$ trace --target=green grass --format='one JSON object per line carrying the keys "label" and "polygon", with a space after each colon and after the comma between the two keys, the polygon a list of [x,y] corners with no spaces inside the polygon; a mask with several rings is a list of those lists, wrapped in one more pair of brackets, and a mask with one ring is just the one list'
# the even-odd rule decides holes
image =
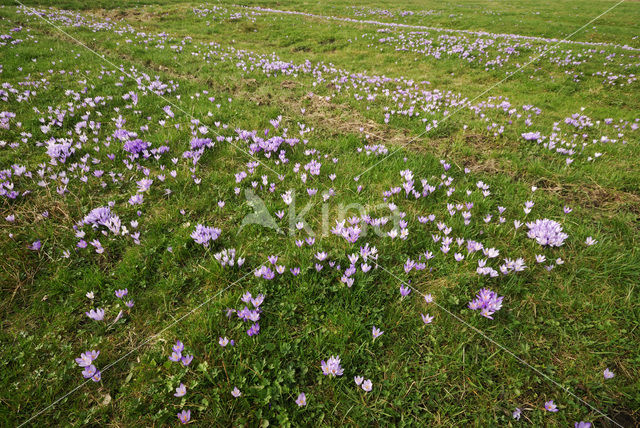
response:
{"label": "green grass", "polygon": [[[375,26],[265,13],[230,21],[228,14],[244,10],[225,5],[162,1],[27,3],[71,9],[98,22],[110,18],[132,27],[121,33],[63,26],[64,31],[106,57],[104,61],[42,20],[26,17],[8,2],[0,11],[0,35],[22,25],[22,43],[2,46],[2,81],[24,91],[21,81],[46,78],[27,102],[17,102],[13,93],[0,109],[17,114],[0,140],[21,145],[0,147],[1,170],[24,164],[34,174],[50,161],[45,148],[34,143],[52,137],[79,138],[75,126],[87,112],[102,125],[70,159],[46,172],[47,188],[26,177],[13,178],[17,190],[32,192],[15,200],[0,199],[0,301],[2,350],[0,422],[11,427],[47,409],[29,424],[159,426],[178,424],[175,413],[190,408],[196,426],[371,426],[496,426],[500,425],[567,426],[584,419],[602,426],[633,426],[640,422],[638,306],[640,184],[638,131],[624,130],[626,143],[589,145],[585,153],[604,152],[594,163],[579,155],[570,167],[564,157],[522,139],[520,133],[536,129],[548,135],[555,123],[579,111],[595,119],[636,120],[639,107],[637,84],[605,86],[596,71],[637,75],[637,53],[608,47],[571,71],[584,74],[578,83],[563,72],[568,68],[542,60],[499,84],[515,63],[494,70],[450,56],[438,60],[373,42],[379,38],[408,32],[377,33]],[[468,99],[503,96],[516,108],[529,103],[543,110],[530,128],[498,111],[488,111],[489,122],[465,109],[445,119],[441,111],[433,115],[442,125],[425,134],[421,120],[394,115],[385,123],[384,108],[395,103],[381,95],[369,104],[355,98],[359,88],[337,90],[336,74],[324,69],[322,85],[311,72],[275,76],[238,67],[242,50],[297,63],[322,64],[355,73],[430,82],[424,89],[450,91]],[[371,16],[360,19],[562,38],[616,3],[605,1],[508,4],[490,1],[451,3],[404,1],[393,4],[393,10],[436,10],[436,15],[397,17]],[[411,231],[407,240],[368,236],[353,244],[322,230],[324,209],[333,228],[341,204],[368,207],[372,216],[390,215],[381,193],[402,183],[399,172],[410,168],[419,189],[421,177],[436,187],[443,172],[440,159],[447,159],[456,192],[448,198],[443,188],[426,198],[405,200],[403,192],[390,198],[405,213]],[[181,156],[191,140],[190,120],[194,119],[229,138],[236,128],[263,132],[278,115],[291,136],[297,136],[299,122],[313,128],[306,143],[286,148],[286,165],[260,155],[256,172],[238,184],[233,174],[248,169],[246,147],[218,142],[204,153],[196,168]],[[492,280],[476,273],[478,254],[457,263],[431,240],[439,229],[416,218],[433,213],[453,229],[452,233],[500,249],[500,259],[525,257],[528,269]],[[314,202],[305,218],[317,236],[313,247],[295,245],[306,233],[288,231],[288,213],[278,223],[284,234],[252,224],[240,230],[242,219],[252,211],[241,191],[264,176],[277,187],[273,193],[260,184],[256,191],[270,212],[287,209],[280,195],[291,188],[297,193],[296,212]],[[127,204],[144,173],[125,167],[121,141],[109,141],[119,114],[130,131],[149,125],[141,138],[171,150],[159,159],[136,160],[155,180],[142,205]],[[75,225],[92,209],[112,202],[124,225],[139,219],[140,246],[127,237],[104,235],[85,226],[87,241],[100,238],[106,252],[76,251]],[[633,25],[639,17],[633,3],[624,3],[573,39],[638,46]],[[328,264],[318,273],[314,254],[322,250],[343,267],[365,241],[379,249],[378,269],[356,273],[353,287],[347,288]],[[530,221],[545,217],[561,222],[569,238],[561,248],[543,248],[512,227],[513,220]],[[247,325],[225,315],[227,308],[241,309],[244,292],[265,293],[259,336],[247,337]],[[253,5],[356,18],[349,2],[257,1]],[[504,307],[488,321],[466,305],[483,286],[505,296]],[[89,349],[100,349],[97,368],[105,368],[101,383],[90,383],[65,396],[84,381],[73,359]],[[69,112],[45,137],[39,118],[55,117],[47,108],[69,109],[69,104],[96,95],[113,98]],[[279,255],[279,264],[303,269],[298,278],[286,273],[268,281],[251,274],[271,255]],[[178,86],[161,98],[115,70],[112,63],[137,76],[144,74]],[[222,235],[207,251],[189,236],[197,223],[222,228]],[[303,182],[291,167],[311,161],[310,148],[322,155],[321,175]],[[247,258],[243,267],[222,268],[212,254],[231,247]],[[402,263],[428,250],[438,254],[424,271],[405,273]],[[459,214],[450,218],[446,203],[474,202],[472,225],[465,227]],[[319,362],[339,353],[345,376],[331,379],[322,375]],[[177,338],[195,358],[187,369],[167,359]],[[116,324],[93,322],[83,314],[91,307],[104,308],[110,321],[123,308],[124,318]],[[393,155],[386,160],[355,151],[369,143],[384,143]],[[68,168],[87,154],[91,168],[85,185]],[[566,261],[549,272],[534,260],[535,254]],[[228,7],[219,16],[196,17],[192,7]],[[355,374],[373,380],[374,389],[367,394],[352,383]],[[113,294],[126,287],[136,305],[129,310]],[[61,170],[71,176],[67,195],[56,194]],[[586,131],[590,141],[615,132],[599,126]],[[401,301],[398,289],[405,280],[416,290]],[[478,180],[490,185],[491,196],[484,198],[476,188]],[[545,412],[542,405],[551,399],[560,407],[558,414]],[[131,91],[140,97],[135,109],[121,96]],[[236,339],[235,347],[220,348],[219,336]],[[189,390],[183,399],[172,396],[181,381]],[[537,42],[523,50],[521,64],[541,45]],[[308,405],[299,409],[294,401],[300,392],[306,393]],[[171,102],[174,106],[175,119],[167,119],[162,109]],[[156,176],[174,169],[178,175],[161,183]],[[497,206],[506,207],[504,225],[497,224]],[[436,316],[432,325],[423,326],[420,312]],[[362,7],[392,9],[387,3],[371,1]],[[375,325],[386,332],[373,342],[370,329]],[[325,205],[320,194],[331,187],[336,192]],[[521,210],[528,199],[536,203],[528,217]],[[26,247],[38,238],[44,245],[38,253]],[[617,376],[605,382],[601,372],[608,366]],[[156,47],[161,31],[168,34],[164,50]],[[516,406],[524,410],[520,423],[510,417]],[[496,137],[489,124],[505,125],[505,132]],[[419,293],[431,293],[437,304],[426,304]],[[594,247],[583,244],[588,235],[599,241]],[[239,399],[230,395],[235,385],[244,393]],[[318,188],[316,197],[307,196],[307,187]],[[96,168],[106,171],[102,178],[91,175]],[[494,214],[490,224],[481,221],[486,213]],[[84,294],[95,291],[94,306]],[[615,51],[620,62],[604,59]],[[380,86],[393,92],[398,82]],[[115,183],[107,172],[123,174]]]}

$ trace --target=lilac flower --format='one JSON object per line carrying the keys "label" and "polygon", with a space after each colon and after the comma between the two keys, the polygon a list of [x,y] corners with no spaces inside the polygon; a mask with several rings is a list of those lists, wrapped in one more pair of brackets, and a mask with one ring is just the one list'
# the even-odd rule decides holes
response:
{"label": "lilac flower", "polygon": [[42,245],[40,240],[36,240],[29,246],[29,250],[30,249],[34,251],[38,251],[40,250]]}
{"label": "lilac flower", "polygon": [[248,336],[254,336],[259,334],[260,327],[258,323],[254,323],[247,331]]}
{"label": "lilac flower", "polygon": [[237,398],[241,396],[242,394],[240,390],[236,387],[235,386],[231,393],[233,396]]}
{"label": "lilac flower", "polygon": [[403,285],[401,285],[400,288],[400,293],[403,298],[409,295],[411,291],[411,289],[410,288]]}
{"label": "lilac flower", "polygon": [[342,376],[343,372],[343,368],[340,365],[340,356],[332,356],[325,362],[323,359],[321,362],[321,367],[324,375],[333,377],[338,376]]}
{"label": "lilac flower", "polygon": [[193,355],[186,355],[181,358],[181,362],[185,367],[189,365],[192,361],[193,359]]}
{"label": "lilac flower", "polygon": [[185,395],[186,393],[186,387],[182,382],[176,389],[176,393],[173,395],[176,397],[181,397]]}
{"label": "lilac flower", "polygon": [[222,347],[226,347],[229,343],[229,339],[227,337],[221,338],[223,337],[219,337],[219,345]]}
{"label": "lilac flower", "polygon": [[191,417],[191,415],[190,410],[182,410],[182,412],[178,413],[177,416],[179,420],[182,424],[186,424],[190,421]]}
{"label": "lilac flower", "polygon": [[590,235],[588,238],[587,236],[585,243],[587,246],[591,246],[596,244],[598,241],[593,239]]}
{"label": "lilac flower", "polygon": [[182,351],[184,350],[184,346],[182,342],[178,340],[177,340],[175,345],[172,348],[172,352],[170,356],[168,357],[170,361],[176,362],[181,361],[182,357]]}
{"label": "lilac flower", "polygon": [[99,382],[101,379],[101,373],[98,369],[91,378],[92,381],[95,382]]}
{"label": "lilac flower", "polygon": [[88,312],[84,313],[90,318],[96,321],[102,321],[104,318],[105,313],[103,309],[98,308],[97,310],[92,309]]}
{"label": "lilac flower", "polygon": [[497,311],[501,309],[504,296],[499,296],[494,292],[488,289],[481,289],[476,296],[476,298],[469,303],[468,307],[473,310],[481,309],[481,315],[487,318],[492,319],[491,315]]}
{"label": "lilac flower", "polygon": [[424,323],[425,324],[429,324],[433,322],[434,316],[431,316],[427,313],[426,315],[422,314],[421,315],[422,319]]}
{"label": "lilac flower", "polygon": [[304,393],[300,393],[295,402],[300,407],[306,406],[307,404],[306,400],[306,396]]}
{"label": "lilac flower", "polygon": [[527,227],[529,228],[528,237],[537,241],[540,245],[545,246],[557,247],[561,246],[568,235],[562,231],[562,226],[558,223],[552,220],[546,219],[539,219],[534,222],[527,223]]}
{"label": "lilac flower", "polygon": [[516,408],[514,412],[512,414],[512,418],[516,420],[520,420],[521,414],[521,410],[520,408]]}
{"label": "lilac flower", "polygon": [[132,300],[130,300],[125,303],[125,304],[128,308],[132,308],[134,305],[134,301]]}
{"label": "lilac flower", "polygon": [[88,292],[87,292],[85,296],[89,299],[92,300],[93,300],[95,296],[94,297],[94,292],[92,291]]}
{"label": "lilac flower", "polygon": [[591,428],[592,424],[588,422],[581,421],[579,422],[575,422],[574,427],[575,428]]}
{"label": "lilac flower", "polygon": [[362,389],[366,392],[370,392],[372,389],[372,382],[370,379],[366,379],[368,380],[363,381],[362,385]]}
{"label": "lilac flower", "polygon": [[605,368],[605,370],[603,372],[604,379],[610,379],[614,377],[615,375],[612,371],[607,368]]}
{"label": "lilac flower", "polygon": [[91,365],[86,366],[82,372],[83,377],[86,379],[88,379],[92,377],[96,374],[97,370],[95,366],[93,364],[89,364]]}
{"label": "lilac flower", "polygon": [[424,297],[425,302],[427,303],[431,303],[433,302],[433,298],[431,294],[425,294]]}
{"label": "lilac flower", "polygon": [[116,290],[115,293],[116,297],[121,298],[122,298],[128,294],[128,289],[119,289],[121,290]]}
{"label": "lilac flower", "polygon": [[372,332],[373,338],[374,340],[383,334],[384,332],[382,331],[378,328],[374,326],[373,325]]}
{"label": "lilac flower", "polygon": [[100,353],[100,351],[91,350],[81,354],[81,357],[75,359],[76,363],[81,367],[87,367],[91,365],[93,361],[97,358]]}
{"label": "lilac flower", "polygon": [[360,376],[356,376],[355,375],[354,380],[356,384],[356,385],[360,386],[362,383],[364,379],[364,378]]}
{"label": "lilac flower", "polygon": [[557,406],[554,404],[553,400],[546,401],[544,406],[547,411],[552,412],[558,412]]}
{"label": "lilac flower", "polygon": [[254,307],[257,308],[263,303],[265,296],[262,294],[260,294],[254,298],[251,299],[251,302]]}

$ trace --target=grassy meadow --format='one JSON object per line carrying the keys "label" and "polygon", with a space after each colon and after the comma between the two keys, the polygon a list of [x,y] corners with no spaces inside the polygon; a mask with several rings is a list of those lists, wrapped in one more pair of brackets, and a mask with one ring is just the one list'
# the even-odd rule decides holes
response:
{"label": "grassy meadow", "polygon": [[640,91],[639,3],[602,0],[510,3],[483,0],[448,3],[410,0],[357,2],[296,0],[236,2],[30,0],[0,3],[0,312],[1,316],[0,425],[5,426],[265,426],[559,426],[630,427],[640,425]]}

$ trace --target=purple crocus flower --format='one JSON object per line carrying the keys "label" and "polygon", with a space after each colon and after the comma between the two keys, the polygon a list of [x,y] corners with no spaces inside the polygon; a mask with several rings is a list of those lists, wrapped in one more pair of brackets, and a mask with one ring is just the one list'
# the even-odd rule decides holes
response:
{"label": "purple crocus flower", "polygon": [[382,331],[378,328],[374,326],[373,325],[372,332],[373,338],[374,340],[382,335],[384,332]]}
{"label": "purple crocus flower", "polygon": [[434,317],[435,316],[431,316],[427,313],[426,315],[422,314],[421,315],[422,319],[424,323],[425,324],[429,324],[433,321]]}
{"label": "purple crocus flower", "polygon": [[254,298],[250,298],[251,302],[255,308],[257,308],[263,303],[265,296],[262,294],[260,294]]}
{"label": "purple crocus flower", "polygon": [[558,412],[558,409],[556,405],[554,404],[553,400],[546,401],[544,406],[547,411],[552,412]]}
{"label": "purple crocus flower", "polygon": [[173,395],[176,397],[181,397],[185,395],[186,393],[186,387],[182,382],[176,389],[176,393]]}
{"label": "purple crocus flower", "polygon": [[521,414],[521,410],[520,408],[516,408],[514,412],[512,414],[512,418],[516,420],[520,420]]}
{"label": "purple crocus flower", "polygon": [[177,340],[175,345],[173,345],[171,355],[168,357],[170,361],[176,362],[181,361],[182,357],[182,351],[184,350],[184,346],[182,342],[178,340]]}
{"label": "purple crocus flower", "polygon": [[254,336],[259,334],[260,328],[259,324],[258,323],[254,323],[247,331],[248,336]]}
{"label": "purple crocus flower", "polygon": [[401,297],[405,297],[409,295],[411,291],[411,289],[410,288],[403,285],[400,286],[400,291]]}
{"label": "purple crocus flower", "polygon": [[83,368],[82,374],[85,379],[88,379],[92,377],[96,374],[97,370],[95,366],[92,364],[91,364]]}
{"label": "purple crocus flower", "polygon": [[295,402],[300,407],[306,406],[307,404],[306,400],[306,396],[304,393],[300,393]]}
{"label": "purple crocus flower", "polygon": [[190,421],[191,417],[191,415],[190,410],[182,410],[182,412],[178,413],[177,416],[179,420],[182,424],[186,424]]}

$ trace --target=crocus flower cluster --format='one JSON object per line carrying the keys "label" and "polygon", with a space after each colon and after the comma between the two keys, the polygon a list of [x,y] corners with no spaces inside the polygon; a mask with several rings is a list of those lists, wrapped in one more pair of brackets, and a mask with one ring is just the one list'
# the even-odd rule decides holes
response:
{"label": "crocus flower cluster", "polygon": [[101,372],[97,369],[93,363],[100,353],[100,351],[93,350],[82,353],[80,357],[75,359],[78,366],[83,368],[82,374],[85,379],[90,379],[95,382],[99,382],[101,379]]}
{"label": "crocus flower cluster", "polygon": [[179,339],[172,348],[172,354],[168,357],[170,361],[177,362],[181,362],[185,367],[189,365],[193,359],[193,355],[181,355],[184,350],[184,345]]}
{"label": "crocus flower cluster", "polygon": [[321,368],[324,375],[332,377],[341,376],[343,375],[343,369],[340,364],[340,356],[332,356],[325,362],[323,359],[321,362]]}
{"label": "crocus flower cluster", "polygon": [[475,299],[471,301],[468,305],[469,308],[473,310],[481,310],[481,315],[487,318],[492,319],[492,315],[502,307],[503,296],[499,296],[494,292],[488,289],[481,289],[477,294]]}
{"label": "crocus flower cluster", "polygon": [[372,386],[373,386],[372,382],[370,379],[364,380],[364,378],[360,376],[355,376],[354,379],[356,385],[361,387],[365,392],[369,392],[372,390]]}
{"label": "crocus flower cluster", "polygon": [[221,230],[218,228],[205,226],[201,224],[197,224],[196,229],[191,233],[191,237],[193,238],[195,242],[204,246],[204,247],[208,247],[210,242],[217,240],[221,233]]}
{"label": "crocus flower cluster", "polygon": [[527,227],[529,228],[528,237],[536,240],[539,245],[546,246],[557,247],[561,246],[568,237],[567,233],[564,233],[561,225],[555,221],[547,219],[539,219],[534,222],[527,223]]}
{"label": "crocus flower cluster", "polygon": [[90,311],[86,312],[85,313],[88,317],[96,321],[100,321],[104,320],[105,313],[104,309],[103,309],[97,308],[99,309],[91,309]]}
{"label": "crocus flower cluster", "polygon": [[244,303],[250,303],[255,308],[251,310],[246,306],[241,310],[237,311],[238,318],[246,322],[251,322],[253,323],[247,331],[247,336],[255,336],[259,334],[260,328],[258,321],[260,320],[260,313],[261,311],[260,306],[264,301],[265,296],[263,294],[253,297],[250,292],[246,292],[241,299]]}
{"label": "crocus flower cluster", "polygon": [[243,257],[239,257],[236,262],[236,251],[233,247],[229,249],[225,249],[218,253],[214,254],[214,258],[220,263],[222,267],[228,266],[232,267],[237,264],[238,267],[241,267],[244,263],[245,259]]}

